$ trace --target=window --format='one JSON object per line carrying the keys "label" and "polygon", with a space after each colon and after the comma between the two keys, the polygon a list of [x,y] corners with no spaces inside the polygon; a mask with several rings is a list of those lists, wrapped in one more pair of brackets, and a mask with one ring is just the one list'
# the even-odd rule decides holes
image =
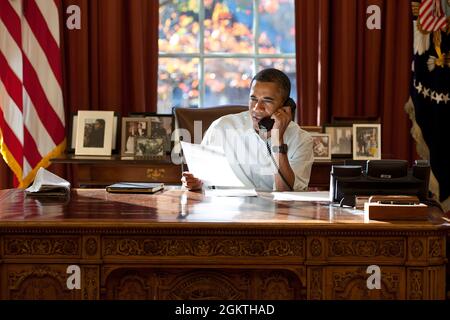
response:
{"label": "window", "polygon": [[292,83],[291,97],[296,100],[295,29],[294,0],[160,0],[158,96],[158,113],[171,113],[172,106],[191,107],[204,107],[228,104],[247,104],[250,81],[255,72],[268,67],[275,67],[287,73]]}

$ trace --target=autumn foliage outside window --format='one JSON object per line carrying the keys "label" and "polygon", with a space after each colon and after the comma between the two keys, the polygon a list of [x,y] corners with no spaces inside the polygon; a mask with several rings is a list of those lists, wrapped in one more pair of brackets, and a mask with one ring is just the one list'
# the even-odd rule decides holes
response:
{"label": "autumn foliage outside window", "polygon": [[279,68],[287,73],[293,85],[291,96],[296,99],[295,35],[294,0],[160,0],[158,96],[158,113],[170,113],[173,106],[182,107],[203,107],[230,104],[248,104],[248,89],[251,78],[258,70],[269,67]]}

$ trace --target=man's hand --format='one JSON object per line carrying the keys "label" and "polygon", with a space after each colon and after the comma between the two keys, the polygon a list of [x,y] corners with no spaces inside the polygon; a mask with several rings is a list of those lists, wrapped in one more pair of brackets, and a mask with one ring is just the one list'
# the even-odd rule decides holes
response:
{"label": "man's hand", "polygon": [[191,191],[199,190],[202,188],[203,182],[199,179],[193,176],[193,174],[189,172],[184,172],[183,171],[181,180],[184,187]]}
{"label": "man's hand", "polygon": [[276,142],[272,140],[272,143],[276,143],[273,145],[277,145],[282,142],[285,131],[287,128],[292,119],[291,110],[290,106],[285,106],[280,108],[270,117],[275,120],[275,122],[272,130],[273,132],[271,135],[273,140],[274,138],[277,140]]}

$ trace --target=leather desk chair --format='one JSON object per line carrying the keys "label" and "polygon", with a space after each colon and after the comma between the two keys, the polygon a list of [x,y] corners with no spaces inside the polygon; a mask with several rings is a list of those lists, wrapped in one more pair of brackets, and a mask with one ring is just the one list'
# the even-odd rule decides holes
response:
{"label": "leather desk chair", "polygon": [[[248,106],[240,105],[227,105],[223,106],[206,108],[174,108],[173,111],[175,122],[175,130],[180,129],[186,129],[189,133],[192,141],[185,141],[187,142],[196,143],[200,143],[206,131],[209,127],[213,121],[225,115],[239,113],[244,111],[248,111]],[[201,121],[201,137],[195,137],[194,141],[194,121]]]}

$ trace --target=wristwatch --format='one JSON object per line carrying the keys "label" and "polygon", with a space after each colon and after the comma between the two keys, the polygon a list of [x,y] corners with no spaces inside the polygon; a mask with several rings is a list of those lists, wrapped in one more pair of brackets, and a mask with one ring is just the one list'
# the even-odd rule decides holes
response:
{"label": "wristwatch", "polygon": [[288,148],[287,144],[281,144],[283,145],[276,146],[272,146],[272,152],[274,153],[278,153],[287,154]]}

